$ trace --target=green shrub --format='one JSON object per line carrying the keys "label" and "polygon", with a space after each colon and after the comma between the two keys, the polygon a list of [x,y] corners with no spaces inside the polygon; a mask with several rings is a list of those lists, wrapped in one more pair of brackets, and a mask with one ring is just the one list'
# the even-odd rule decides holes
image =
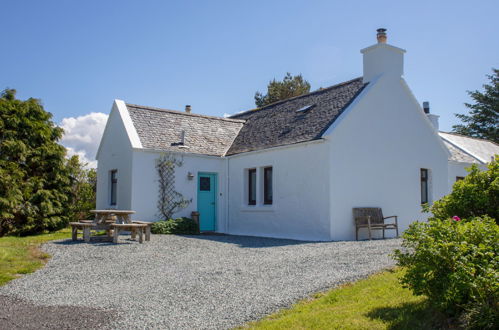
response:
{"label": "green shrub", "polygon": [[442,219],[450,218],[456,214],[463,218],[479,217],[487,215],[499,221],[499,158],[497,155],[495,160],[490,163],[487,171],[482,171],[475,165],[468,169],[469,173],[463,180],[459,180],[454,184],[452,193],[435,202],[430,208],[430,210],[435,218]]}
{"label": "green shrub", "polygon": [[444,220],[433,218],[424,223],[418,222],[411,224],[409,228],[403,235],[402,250],[395,251],[395,257],[399,265],[405,267],[407,271],[400,281],[411,290],[417,295],[426,295],[435,307],[451,316],[460,316],[469,328],[497,328],[499,316],[498,308],[499,304],[498,294],[499,282],[498,266],[499,262],[499,228],[494,219],[485,216],[481,218],[460,219],[456,217]]}
{"label": "green shrub", "polygon": [[155,234],[199,234],[198,226],[195,221],[189,218],[184,217],[176,219],[162,220],[154,223],[151,228],[151,232]]}

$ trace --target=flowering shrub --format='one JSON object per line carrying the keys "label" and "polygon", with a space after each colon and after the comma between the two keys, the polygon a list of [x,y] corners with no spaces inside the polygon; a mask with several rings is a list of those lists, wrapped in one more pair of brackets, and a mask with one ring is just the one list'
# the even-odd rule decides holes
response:
{"label": "flowering shrub", "polygon": [[496,156],[495,160],[488,164],[488,170],[482,171],[475,165],[468,169],[469,173],[465,178],[454,183],[453,190],[450,194],[435,202],[429,209],[435,218],[443,219],[450,218],[457,215],[463,218],[468,218],[487,215],[499,221],[499,156]]}
{"label": "flowering shrub", "polygon": [[424,223],[419,222],[413,223],[403,235],[402,249],[395,251],[394,255],[399,265],[405,267],[407,271],[401,280],[403,284],[411,289],[417,295],[427,295],[430,303],[440,310],[452,316],[460,316],[469,328],[497,328],[499,316],[499,275],[498,271],[499,259],[499,227],[493,219],[486,216],[467,219],[462,219],[457,216],[443,220],[432,219]]}

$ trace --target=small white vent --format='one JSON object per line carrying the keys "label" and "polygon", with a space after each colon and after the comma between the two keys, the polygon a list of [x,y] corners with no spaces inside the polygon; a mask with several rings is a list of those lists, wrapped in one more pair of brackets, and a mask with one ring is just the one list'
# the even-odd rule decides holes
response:
{"label": "small white vent", "polygon": [[309,110],[315,106],[313,105],[307,105],[295,111],[300,112],[305,112]]}

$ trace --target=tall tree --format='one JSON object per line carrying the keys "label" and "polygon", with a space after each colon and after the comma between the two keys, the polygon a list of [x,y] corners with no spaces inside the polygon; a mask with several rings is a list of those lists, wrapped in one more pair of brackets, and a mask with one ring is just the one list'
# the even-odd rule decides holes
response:
{"label": "tall tree", "polygon": [[6,89],[0,95],[0,236],[8,234],[22,235],[57,229],[67,224],[68,218],[68,209],[71,202],[71,179],[65,158],[66,149],[56,142],[61,138],[63,130],[55,126],[51,119],[51,114],[45,111],[39,100],[33,98],[23,101],[15,98],[16,90]]}
{"label": "tall tree", "polygon": [[70,172],[71,184],[71,199],[72,201],[69,210],[71,218],[76,220],[79,219],[87,219],[93,215],[88,211],[96,208],[96,191],[97,177],[96,170],[92,168],[88,169],[86,163],[82,163],[77,155],[74,155],[67,160],[67,166]]}
{"label": "tall tree", "polygon": [[304,79],[301,74],[299,75],[293,76],[288,72],[282,81],[276,81],[275,77],[272,81],[270,81],[267,87],[267,94],[264,95],[258,91],[254,95],[256,107],[262,107],[269,104],[292,97],[302,95],[310,92],[310,83]]}
{"label": "tall tree", "polygon": [[465,106],[469,108],[470,110],[469,114],[455,114],[464,124],[453,125],[453,131],[464,135],[487,139],[499,143],[499,69],[493,69],[493,74],[487,76],[491,83],[483,85],[484,91],[482,92],[477,90],[473,91],[468,91],[468,93],[475,102],[474,104],[465,103]]}

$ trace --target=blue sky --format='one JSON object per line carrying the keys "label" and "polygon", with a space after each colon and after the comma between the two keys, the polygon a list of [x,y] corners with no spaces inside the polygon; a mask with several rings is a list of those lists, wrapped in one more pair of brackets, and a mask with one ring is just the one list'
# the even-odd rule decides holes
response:
{"label": "blue sky", "polygon": [[466,111],[463,103],[469,100],[465,90],[480,89],[492,67],[499,67],[499,29],[497,25],[498,1],[257,1],[92,1],[20,1],[2,1],[0,13],[0,27],[2,34],[0,89],[7,87],[18,89],[18,98],[36,97],[42,99],[46,109],[54,114],[54,120],[59,123],[64,118],[82,116],[91,112],[109,112],[113,99],[118,98],[133,103],[183,110],[184,104],[191,104],[194,112],[219,116],[253,108],[255,90],[264,91],[269,80],[282,77],[288,71],[294,74],[302,73],[315,89],[362,76],[362,59],[359,50],[374,43],[376,27],[388,28],[388,43],[406,49],[405,77],[419,101],[430,101],[433,113],[440,115],[441,128],[448,131],[456,121],[453,113]]}

